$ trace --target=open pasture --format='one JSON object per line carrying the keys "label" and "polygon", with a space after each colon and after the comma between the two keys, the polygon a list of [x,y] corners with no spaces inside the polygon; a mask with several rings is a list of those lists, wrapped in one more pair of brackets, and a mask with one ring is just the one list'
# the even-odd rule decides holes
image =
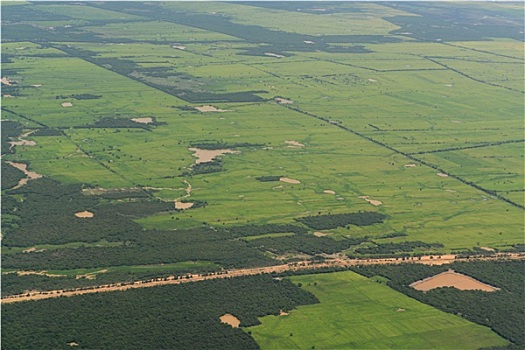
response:
{"label": "open pasture", "polygon": [[306,348],[335,349],[339,348],[370,349],[402,348],[411,349],[431,348],[448,349],[476,349],[484,347],[505,345],[506,341],[487,328],[471,323],[460,317],[444,313],[421,303],[391,289],[385,285],[363,277],[353,272],[335,273],[292,277],[292,281],[313,294],[320,300],[319,304],[298,307],[285,316],[268,316],[261,319],[262,325],[247,328],[263,349],[302,349]]}

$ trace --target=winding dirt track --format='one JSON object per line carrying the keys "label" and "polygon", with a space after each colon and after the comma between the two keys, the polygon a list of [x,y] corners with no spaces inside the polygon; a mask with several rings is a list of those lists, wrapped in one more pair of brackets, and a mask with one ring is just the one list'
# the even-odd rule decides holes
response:
{"label": "winding dirt track", "polygon": [[227,278],[254,275],[266,273],[279,273],[287,271],[292,271],[312,269],[317,269],[327,267],[344,267],[360,265],[379,265],[409,263],[413,263],[433,265],[449,264],[456,261],[491,260],[525,260],[525,253],[499,253],[486,256],[463,258],[452,255],[430,256],[423,256],[420,258],[408,258],[404,260],[400,258],[370,259],[354,259],[336,258],[317,263],[308,261],[299,262],[273,266],[230,270],[208,275],[190,274],[181,278],[169,277],[126,283],[119,283],[89,287],[82,289],[67,290],[37,291],[24,294],[11,296],[1,299],[1,303],[9,303],[45,299],[103,292],[122,291],[137,288],[142,288],[202,281],[220,278]]}

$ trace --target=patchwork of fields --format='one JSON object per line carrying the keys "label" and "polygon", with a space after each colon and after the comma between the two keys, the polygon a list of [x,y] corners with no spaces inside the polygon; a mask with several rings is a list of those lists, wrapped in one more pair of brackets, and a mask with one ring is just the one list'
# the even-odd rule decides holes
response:
{"label": "patchwork of fields", "polygon": [[6,275],[2,295],[23,293],[28,290],[52,290],[246,267],[267,266],[303,260],[342,257],[400,257],[437,254],[474,254],[523,250],[524,170],[524,68],[522,3],[475,4],[458,3],[272,2],[223,3],[171,2],[34,2],[2,2],[2,262]]}

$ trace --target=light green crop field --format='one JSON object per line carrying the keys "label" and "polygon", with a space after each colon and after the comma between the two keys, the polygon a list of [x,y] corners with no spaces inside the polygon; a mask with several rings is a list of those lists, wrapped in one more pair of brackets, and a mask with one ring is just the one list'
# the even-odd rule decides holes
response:
{"label": "light green crop field", "polygon": [[[523,3],[392,2],[146,2],[2,2],[2,122],[2,168],[13,185],[22,176],[5,161],[20,162],[45,178],[2,190],[2,262],[10,267],[3,272],[40,271],[67,276],[62,289],[77,285],[75,276],[104,274],[99,280],[118,283],[123,276],[219,271],[346,255],[361,256],[365,246],[392,256],[522,250],[524,241],[524,96]],[[262,348],[340,348],[365,349],[405,348],[474,349],[507,345],[506,341],[485,328],[419,303],[383,285],[350,272],[291,278],[318,297],[321,304],[299,307],[286,316],[265,316],[261,325],[247,329]],[[335,228],[316,229],[296,219],[317,215],[354,214],[362,211],[384,214],[383,222],[360,226],[345,223]],[[11,293],[53,286],[44,276],[9,274]],[[201,163],[202,149],[224,148],[222,155]],[[92,219],[75,217],[77,210],[94,212]],[[338,219],[342,216],[324,216],[328,228]],[[195,203],[191,208],[179,209],[180,202]]]}
{"label": "light green crop field", "polygon": [[[30,162],[30,170],[66,182],[80,182],[103,188],[149,187],[160,200],[171,201],[184,194],[186,179],[192,186],[191,198],[207,201],[207,208],[152,216],[138,221],[146,228],[174,229],[210,223],[223,224],[292,222],[297,216],[365,210],[379,211],[389,217],[383,226],[335,231],[337,235],[376,236],[396,230],[409,235],[395,240],[420,240],[445,244],[444,251],[470,248],[477,245],[504,248],[523,241],[523,55],[521,43],[508,39],[450,44],[417,41],[395,37],[400,42],[366,43],[366,37],[358,43],[372,52],[347,54],[320,50],[294,53],[281,58],[264,55],[238,55],[245,50],[259,47],[236,37],[197,26],[165,21],[153,21],[140,15],[93,7],[77,16],[73,4],[58,4],[42,7],[44,11],[82,21],[101,20],[101,24],[77,25],[76,30],[123,42],[85,41],[39,45],[29,42],[6,42],[1,50],[12,59],[5,67],[15,72],[8,77],[20,86],[20,96],[2,98],[6,117],[22,121],[29,128],[36,123],[64,130],[62,136],[31,137],[37,146],[19,146],[16,153],[5,158]],[[409,13],[375,4],[360,4],[351,11],[321,15],[315,12],[331,11],[331,7],[303,13],[214,2],[208,11],[230,14],[232,22],[242,26],[251,23],[266,27],[275,22],[278,29],[310,35],[385,35],[396,28],[385,17]],[[222,155],[223,172],[179,177],[195,163],[188,147],[198,140],[239,142],[264,145],[238,149],[241,153]],[[267,101],[206,103],[184,101],[184,93],[166,93],[170,88],[215,93],[254,91]],[[163,124],[150,129],[85,128],[103,117],[136,118],[154,116]],[[300,184],[257,182],[256,176],[280,175],[299,180]],[[200,13],[197,3],[161,4],[173,10]],[[100,95],[99,99],[77,100],[58,96],[89,93]],[[210,104],[227,112],[202,113],[190,108]],[[365,14],[376,22],[355,22],[355,29],[340,31]],[[112,65],[130,62],[130,71],[116,71]],[[358,197],[367,196],[382,203],[377,208]],[[278,104],[272,99],[280,95],[294,104]],[[304,147],[291,146],[284,141],[299,141]],[[308,23],[309,31],[295,23]],[[61,107],[63,102],[72,102],[72,107]],[[79,54],[68,52],[68,47],[78,50]],[[324,189],[334,191],[335,195],[323,193]],[[332,47],[349,47],[337,42]],[[96,54],[86,58],[81,52]],[[437,176],[444,171],[449,177]]]}
{"label": "light green crop field", "polygon": [[502,346],[507,342],[488,329],[472,323],[458,316],[444,313],[397,292],[382,284],[363,277],[353,272],[334,273],[292,277],[293,282],[316,295],[321,303],[315,305],[301,306],[291,311],[288,315],[261,317],[261,325],[245,329],[256,339],[262,349],[427,349],[433,348],[446,349],[478,349],[483,347]]}

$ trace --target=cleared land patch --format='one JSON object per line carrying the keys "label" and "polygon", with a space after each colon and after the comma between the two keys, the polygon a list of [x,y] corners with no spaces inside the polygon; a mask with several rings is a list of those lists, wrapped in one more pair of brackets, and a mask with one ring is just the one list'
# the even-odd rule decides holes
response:
{"label": "cleared land patch", "polygon": [[220,317],[220,321],[223,323],[229,324],[232,328],[238,328],[240,324],[240,320],[238,318],[231,314],[225,314]]}
{"label": "cleared land patch", "polygon": [[480,290],[488,292],[493,292],[499,290],[499,288],[483,283],[473,278],[460,273],[458,273],[452,270],[449,270],[434,276],[415,282],[409,285],[417,290],[426,291],[437,288],[444,287],[453,287],[462,290]]}

